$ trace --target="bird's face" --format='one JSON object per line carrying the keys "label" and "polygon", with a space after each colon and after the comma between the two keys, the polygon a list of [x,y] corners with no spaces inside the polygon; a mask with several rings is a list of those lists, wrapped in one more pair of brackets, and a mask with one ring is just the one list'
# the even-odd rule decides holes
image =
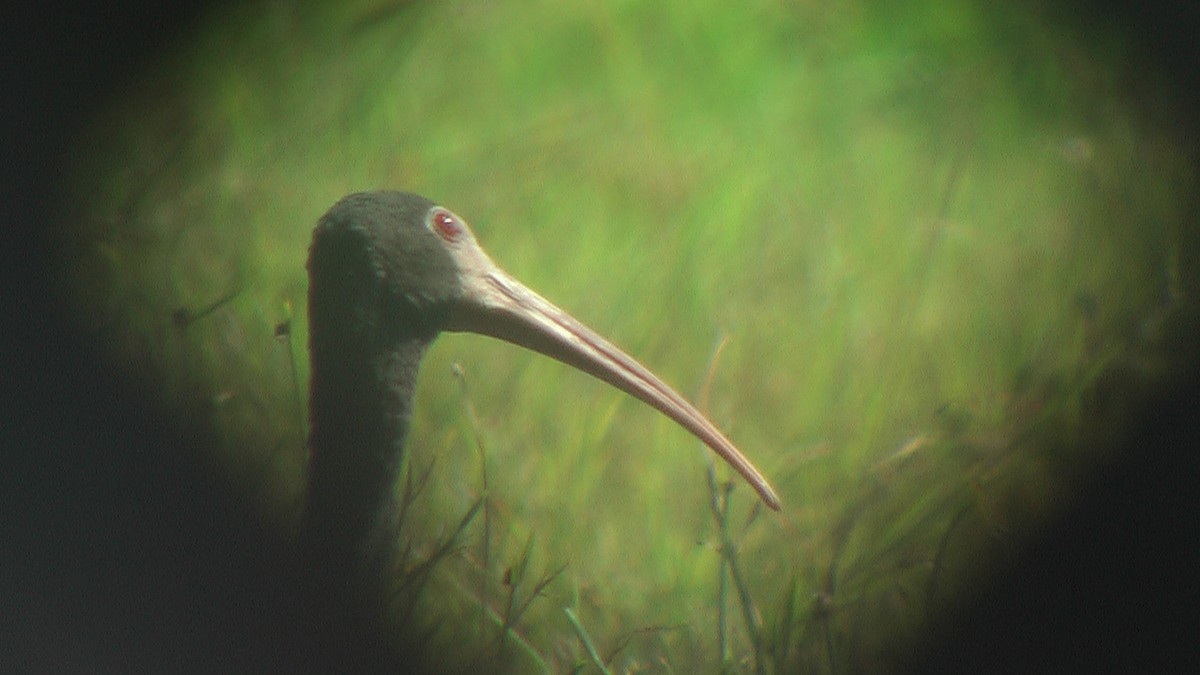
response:
{"label": "bird's face", "polygon": [[[356,279],[347,266],[365,269],[354,290],[370,295],[366,306],[377,309],[385,324],[414,323],[431,338],[439,331],[462,331],[491,336],[544,354],[594,376],[655,407],[701,439],[745,477],[770,507],[778,509],[779,501],[763,476],[700,412],[636,360],[499,268],[481,249],[465,220],[446,208],[416,195],[394,192],[352,194],[333,207],[318,226],[310,256],[310,313],[319,297],[323,277]],[[340,302],[350,307],[359,300],[346,296]],[[330,245],[341,238],[348,240],[340,247]],[[324,251],[340,249],[336,257]],[[327,304],[342,307],[335,298]],[[359,260],[343,260],[348,255]]]}

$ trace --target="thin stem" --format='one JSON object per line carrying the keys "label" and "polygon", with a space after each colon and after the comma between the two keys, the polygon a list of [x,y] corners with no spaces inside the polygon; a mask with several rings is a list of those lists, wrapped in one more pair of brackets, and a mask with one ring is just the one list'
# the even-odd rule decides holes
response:
{"label": "thin stem", "polygon": [[587,632],[572,610],[568,607],[564,607],[564,611],[568,619],[582,643],[587,653],[593,662],[600,670],[605,675],[610,675],[611,672],[607,665],[602,661],[596,649]]}

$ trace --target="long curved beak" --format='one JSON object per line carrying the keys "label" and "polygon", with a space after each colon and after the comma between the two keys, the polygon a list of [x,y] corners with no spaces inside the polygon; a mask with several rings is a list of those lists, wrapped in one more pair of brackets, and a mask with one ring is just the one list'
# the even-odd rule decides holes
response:
{"label": "long curved beak", "polygon": [[477,333],[497,338],[539,352],[592,375],[654,407],[699,438],[746,479],[767,506],[774,510],[780,510],[779,498],[758,469],[697,409],[645,367],[595,332],[505,273],[481,254],[464,276],[465,300],[451,311],[444,329]]}

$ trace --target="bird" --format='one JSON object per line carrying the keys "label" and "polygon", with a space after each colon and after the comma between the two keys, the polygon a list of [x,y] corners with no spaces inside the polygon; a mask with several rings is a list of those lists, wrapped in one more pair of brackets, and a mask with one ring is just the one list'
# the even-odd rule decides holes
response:
{"label": "bird", "polygon": [[304,538],[310,551],[337,573],[363,580],[386,573],[395,544],[398,505],[395,496],[413,404],[414,391],[422,355],[441,332],[470,332],[503,340],[553,358],[593,376],[653,406],[701,440],[746,479],[768,508],[779,510],[780,500],[762,473],[701,412],[636,360],[502,270],[483,251],[464,218],[420,195],[397,191],[375,191],[347,195],[330,208],[315,226],[307,264],[310,362],[311,366],[309,460]]}

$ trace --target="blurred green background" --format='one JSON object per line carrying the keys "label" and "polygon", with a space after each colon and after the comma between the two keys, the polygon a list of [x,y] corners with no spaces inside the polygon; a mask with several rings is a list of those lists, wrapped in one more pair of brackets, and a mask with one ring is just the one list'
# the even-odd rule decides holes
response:
{"label": "blurred green background", "polygon": [[1104,459],[1102,441],[1128,414],[1127,380],[1154,382],[1170,373],[1173,318],[1189,310],[1195,281],[1183,231],[1194,149],[1171,125],[1180,114],[1151,71],[1132,73],[1116,34],[1067,28],[1046,11],[963,0],[906,2],[371,2],[256,2],[217,10],[95,118],[71,177],[79,228],[61,268],[93,333],[179,411],[208,420],[221,436],[228,475],[281,528],[293,527],[302,500],[308,378],[304,264],[312,225],[343,194],[376,188],[418,191],[464,216],[499,265],[613,340],[701,405],[773,482],[785,504],[781,515],[761,511],[752,493],[713,461],[699,443],[645,406],[554,362],[478,336],[445,335],[424,365],[407,459],[418,492],[404,530],[412,570],[436,563],[413,594],[416,621],[467,663],[482,659],[520,671],[829,672],[886,670],[1039,522],[1069,500],[1075,481]]}

